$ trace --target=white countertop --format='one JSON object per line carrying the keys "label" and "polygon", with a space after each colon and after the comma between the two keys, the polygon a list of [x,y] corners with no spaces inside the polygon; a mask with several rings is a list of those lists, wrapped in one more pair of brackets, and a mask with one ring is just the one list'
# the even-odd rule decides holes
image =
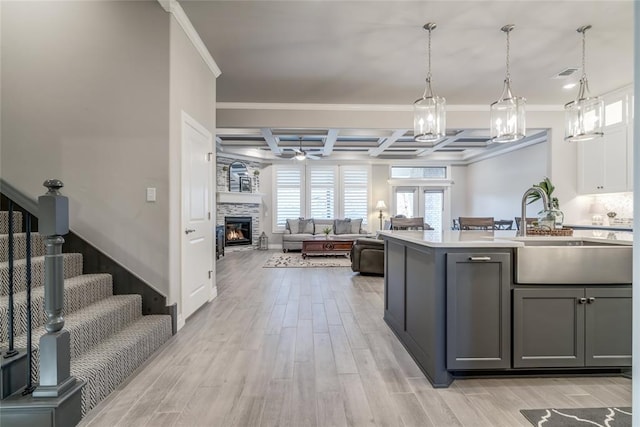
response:
{"label": "white countertop", "polygon": [[[385,230],[377,232],[383,237],[390,237],[433,248],[478,248],[482,247],[489,248],[507,248],[524,246],[523,238],[516,236],[516,230],[474,231],[447,230],[443,232],[438,232],[434,230],[416,231],[397,231]],[[629,232],[611,232],[600,230],[574,230],[573,236],[529,236],[525,239],[538,241],[577,240],[624,245],[632,245],[633,234]]]}

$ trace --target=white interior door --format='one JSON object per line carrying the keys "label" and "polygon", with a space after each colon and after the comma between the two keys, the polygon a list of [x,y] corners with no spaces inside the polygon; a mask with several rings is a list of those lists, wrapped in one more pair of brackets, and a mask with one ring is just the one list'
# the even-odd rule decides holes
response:
{"label": "white interior door", "polygon": [[213,229],[211,216],[212,200],[211,187],[212,168],[211,163],[212,137],[210,133],[187,114],[183,113],[182,124],[182,264],[182,316],[184,320],[209,300],[212,294],[213,272]]}

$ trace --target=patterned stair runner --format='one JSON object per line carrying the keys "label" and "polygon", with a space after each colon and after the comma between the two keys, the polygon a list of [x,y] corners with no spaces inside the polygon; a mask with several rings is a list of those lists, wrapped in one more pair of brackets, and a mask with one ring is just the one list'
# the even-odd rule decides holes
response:
{"label": "patterned stair runner", "polygon": [[[142,301],[140,295],[113,295],[112,276],[107,274],[82,274],[82,254],[63,254],[65,329],[71,333],[71,374],[87,382],[82,391],[82,416],[105,398],[171,336],[171,317],[167,315],[142,315]],[[20,212],[14,212],[14,316],[15,346],[23,349],[26,345],[26,263],[25,256],[26,234],[22,232],[22,217]],[[32,317],[34,368],[31,374],[35,383],[38,379],[39,338],[45,331],[46,315],[44,309],[44,242],[40,235],[32,233]],[[9,285],[8,262],[8,211],[0,213],[0,348],[6,348],[8,339],[8,291]]]}

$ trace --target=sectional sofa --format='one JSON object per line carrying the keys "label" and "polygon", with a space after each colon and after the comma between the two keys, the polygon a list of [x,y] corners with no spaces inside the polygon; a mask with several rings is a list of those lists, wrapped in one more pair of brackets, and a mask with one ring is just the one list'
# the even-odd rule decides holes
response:
{"label": "sectional sofa", "polygon": [[302,241],[312,239],[316,237],[322,237],[325,235],[323,230],[327,227],[331,229],[328,237],[332,238],[350,240],[355,240],[361,237],[370,236],[366,229],[362,229],[362,219],[308,219],[299,218],[295,219],[287,219],[286,224],[286,228],[283,235],[282,241],[283,252],[287,252],[290,250],[302,250]]}

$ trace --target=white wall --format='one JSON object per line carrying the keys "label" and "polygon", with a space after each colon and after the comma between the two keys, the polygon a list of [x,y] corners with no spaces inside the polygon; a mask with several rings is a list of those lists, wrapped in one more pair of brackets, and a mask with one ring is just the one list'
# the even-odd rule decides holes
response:
{"label": "white wall", "polygon": [[[545,176],[549,176],[547,157],[548,143],[544,142],[482,161],[471,164],[467,167],[467,207],[466,216],[489,216],[498,219],[511,219],[521,215],[521,202],[523,193],[531,186],[540,182]],[[527,208],[527,216],[535,216],[542,208],[541,203],[534,203]]]}
{"label": "white wall", "polygon": [[[166,230],[170,242],[169,269],[170,284],[169,303],[178,302],[178,309],[181,314],[181,241],[182,237],[181,208],[181,182],[182,112],[187,113],[215,137],[215,127],[216,79],[175,18],[170,16],[170,60],[168,64],[170,72],[169,95],[170,127],[169,136],[169,176],[168,183],[169,193],[164,207],[170,216]],[[212,231],[215,224],[215,199],[212,199]],[[211,166],[213,175],[215,176],[216,159],[212,157]],[[211,198],[215,197],[215,183],[213,183]],[[213,268],[215,272],[215,264],[212,259]],[[214,153],[213,144],[211,148]]]}
{"label": "white wall", "polygon": [[[70,200],[70,223],[72,230],[89,241],[165,295],[169,292],[168,266],[169,254],[168,225],[169,159],[169,16],[156,2],[3,2],[1,29],[2,37],[2,120],[0,161],[3,179],[33,199],[44,193],[43,181],[48,178],[59,178],[66,184],[62,191]],[[157,187],[158,203],[146,203],[145,187]]]}
{"label": "white wall", "polygon": [[[453,182],[450,189],[451,211],[451,217],[452,219],[467,215],[467,178],[468,170],[467,166],[453,166],[450,168],[451,178]],[[447,224],[444,224],[446,229]]]}

